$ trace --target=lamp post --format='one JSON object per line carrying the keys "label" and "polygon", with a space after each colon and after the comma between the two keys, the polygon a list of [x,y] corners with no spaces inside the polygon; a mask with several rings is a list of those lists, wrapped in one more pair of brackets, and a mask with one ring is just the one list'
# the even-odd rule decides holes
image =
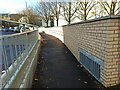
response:
{"label": "lamp post", "polygon": [[27,0],[25,3],[26,3],[26,7],[27,19],[27,24],[29,24],[28,12],[27,4]]}
{"label": "lamp post", "polygon": [[[120,1],[118,1],[118,8],[119,8],[118,12],[120,12]],[[118,14],[119,16],[120,14],[120,13]]]}

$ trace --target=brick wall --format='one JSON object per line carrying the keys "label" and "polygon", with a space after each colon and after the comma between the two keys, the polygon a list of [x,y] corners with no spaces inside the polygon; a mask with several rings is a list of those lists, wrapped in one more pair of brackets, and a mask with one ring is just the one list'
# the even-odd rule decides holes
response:
{"label": "brick wall", "polygon": [[110,16],[112,17],[106,17],[99,19],[82,22],[74,24],[68,25],[63,26],[64,40],[65,45],[67,46],[77,59],[79,62],[80,57],[78,48],[80,48],[93,55],[97,57],[103,61],[104,62],[104,66],[101,67],[103,68],[100,73],[101,81],[102,84],[107,87],[112,86],[119,84],[120,84],[120,17]]}

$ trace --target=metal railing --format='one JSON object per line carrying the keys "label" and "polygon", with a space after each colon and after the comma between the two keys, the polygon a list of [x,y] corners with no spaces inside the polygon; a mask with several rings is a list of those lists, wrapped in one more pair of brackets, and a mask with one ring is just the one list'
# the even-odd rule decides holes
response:
{"label": "metal railing", "polygon": [[100,73],[102,68],[101,66],[104,66],[104,62],[102,60],[95,56],[91,54],[80,48],[79,47],[80,58],[79,62],[90,72],[88,73],[91,73],[100,83],[101,81]]}
{"label": "metal railing", "polygon": [[16,34],[11,35],[2,37],[0,39],[2,50],[1,49],[2,54],[1,59],[2,57],[2,73],[0,77],[1,81],[1,83],[0,81],[1,85],[0,87],[3,88],[3,87],[8,88],[8,87],[12,82],[21,68],[31,52],[36,44],[38,40],[38,30],[34,30],[34,31],[27,32]]}

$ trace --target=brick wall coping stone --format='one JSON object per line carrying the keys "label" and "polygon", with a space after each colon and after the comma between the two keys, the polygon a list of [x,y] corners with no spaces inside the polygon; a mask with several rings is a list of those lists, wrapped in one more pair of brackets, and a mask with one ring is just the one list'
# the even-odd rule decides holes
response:
{"label": "brick wall coping stone", "polygon": [[111,16],[107,16],[98,18],[88,20],[75,23],[64,25],[63,26],[63,27],[66,26],[74,25],[79,24],[92,22],[97,21],[109,19],[120,19],[120,15],[115,15],[117,16],[113,15],[109,15]]}

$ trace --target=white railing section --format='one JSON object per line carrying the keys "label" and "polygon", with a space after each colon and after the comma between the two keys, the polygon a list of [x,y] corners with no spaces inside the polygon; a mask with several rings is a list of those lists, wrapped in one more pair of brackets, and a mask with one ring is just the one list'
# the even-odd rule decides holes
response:
{"label": "white railing section", "polygon": [[1,43],[0,47],[2,47],[2,57],[1,55],[2,61],[2,70],[0,78],[1,81],[0,84],[1,85],[0,88],[8,88],[11,84],[14,79],[19,71],[22,67],[24,63],[33,49],[36,44],[38,40],[38,30],[34,30],[34,31],[27,32],[16,34],[11,35],[2,37],[0,39],[0,43]]}

